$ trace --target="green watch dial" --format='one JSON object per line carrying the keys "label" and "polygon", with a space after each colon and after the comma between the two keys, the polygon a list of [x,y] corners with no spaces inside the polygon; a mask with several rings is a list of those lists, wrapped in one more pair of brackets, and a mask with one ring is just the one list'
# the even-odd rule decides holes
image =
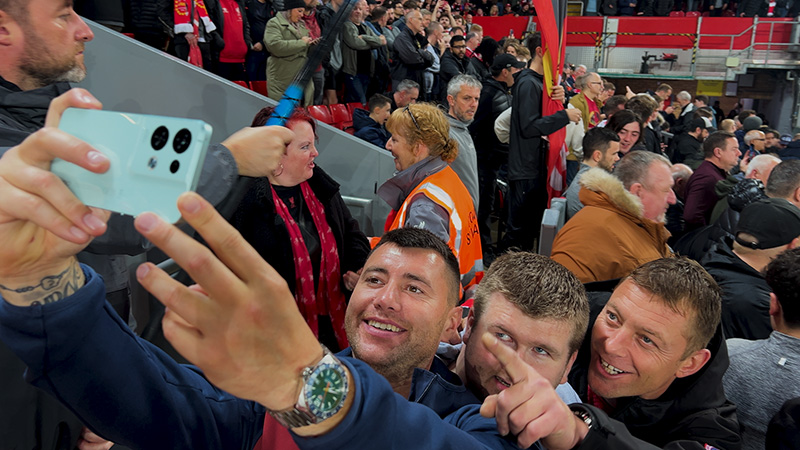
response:
{"label": "green watch dial", "polygon": [[341,409],[348,388],[346,375],[342,367],[338,365],[325,363],[316,368],[309,378],[305,387],[305,397],[310,411],[321,420],[325,419],[332,416]]}

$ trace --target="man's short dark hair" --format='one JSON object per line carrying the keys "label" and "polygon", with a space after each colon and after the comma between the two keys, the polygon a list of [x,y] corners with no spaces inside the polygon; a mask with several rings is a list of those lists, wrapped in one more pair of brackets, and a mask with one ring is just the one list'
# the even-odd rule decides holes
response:
{"label": "man's short dark hair", "polygon": [[612,82],[604,80],[603,81],[603,89],[606,91],[611,90],[616,91],[616,87],[615,86]]}
{"label": "man's short dark hair", "polygon": [[745,119],[756,114],[754,110],[743,110],[742,112],[737,115],[737,119],[738,119],[740,123],[743,123]]}
{"label": "man's short dark hair", "polygon": [[529,252],[511,252],[498,257],[491,265],[477,289],[473,307],[475,322],[479,321],[491,295],[495,293],[501,294],[505,299],[519,308],[528,316],[534,319],[568,321],[572,326],[569,344],[570,354],[578,350],[587,330],[589,317],[589,305],[585,289],[576,276],[566,268],[547,257]]}
{"label": "man's short dark hair", "polygon": [[452,47],[454,43],[461,42],[465,41],[465,37],[459,34],[454,34],[456,35],[453,35],[450,41],[450,46]]}
{"label": "man's short dark hair", "polygon": [[474,38],[478,36],[478,33],[474,32],[468,32],[465,37],[465,41],[469,41]]}
{"label": "man's short dark hair", "polygon": [[695,96],[695,101],[703,102],[704,104],[708,105],[709,97],[705,95],[699,95]]}
{"label": "man's short dark hair", "polygon": [[669,85],[665,83],[662,83],[657,87],[656,92],[666,92],[673,91],[673,88]]}
{"label": "man's short dark hair", "polygon": [[765,278],[767,283],[775,295],[781,307],[783,319],[787,325],[793,328],[800,327],[800,291],[797,286],[800,286],[800,248],[794,248],[796,249],[786,250],[773,259],[767,266],[765,272]]}
{"label": "man's short dark hair", "polygon": [[[463,41],[463,28],[459,26],[454,26],[456,27],[451,27],[450,32],[452,34],[452,38],[453,38],[460,37]],[[451,46],[452,44],[452,39],[451,40]]]}
{"label": "man's short dark hair", "polygon": [[[625,108],[632,111],[640,116],[645,123],[649,122],[651,116],[658,106],[658,103],[648,95],[636,95],[627,101]],[[642,130],[642,134],[644,134],[644,130]]]}
{"label": "man's short dark hair", "polygon": [[778,131],[771,128],[767,128],[762,131],[766,134],[771,134],[776,138],[780,138],[780,134]]}
{"label": "man's short dark hair", "polygon": [[432,251],[442,257],[445,263],[450,291],[448,298],[452,306],[456,306],[459,300],[460,284],[460,271],[458,261],[446,242],[429,231],[417,228],[410,227],[408,228],[400,228],[387,232],[383,235],[378,243],[372,250],[370,255],[383,245],[392,244],[403,249],[419,249]]}
{"label": "man's short dark hair", "polygon": [[611,142],[619,142],[620,140],[619,136],[613,130],[603,127],[594,127],[586,132],[582,143],[583,147],[583,160],[590,160],[595,151],[600,151],[604,156],[609,148]]}
{"label": "man's short dark hair", "polygon": [[537,31],[529,36],[525,41],[525,45],[530,52],[532,57],[535,57],[536,53],[536,48],[542,47],[542,39],[541,32]]}
{"label": "man's short dark hair", "polygon": [[767,181],[766,190],[766,194],[772,198],[782,198],[786,199],[792,196],[795,191],[800,187],[800,160],[785,160],[774,167]]}
{"label": "man's short dark hair", "polygon": [[383,6],[378,6],[371,12],[370,16],[370,20],[374,22],[379,20],[383,18],[387,13],[387,9]]}
{"label": "man's short dark hair", "polygon": [[609,98],[606,102],[603,107],[603,113],[609,117],[615,113],[620,109],[619,106],[622,105],[624,106],[628,99],[623,95],[614,95]]}
{"label": "man's short dark hair", "polygon": [[417,10],[420,8],[419,3],[413,0],[409,0],[405,2],[402,5],[405,10]]}
{"label": "man's short dark hair", "polygon": [[704,157],[707,158],[714,156],[714,149],[717,148],[723,149],[726,148],[726,143],[729,138],[733,138],[736,139],[736,136],[732,133],[724,131],[716,131],[708,136],[703,143],[703,147]]}
{"label": "man's short dark hair", "polygon": [[376,108],[381,108],[391,104],[391,100],[387,97],[380,94],[375,94],[369,98],[368,103],[368,112],[373,113]]}
{"label": "man's short dark hair", "polygon": [[715,281],[696,261],[683,257],[658,259],[644,264],[636,269],[624,280],[630,279],[639,287],[648,292],[654,294],[650,299],[663,303],[676,312],[689,318],[687,342],[687,349],[682,357],[686,358],[694,352],[706,347],[716,331],[721,319],[721,290]]}

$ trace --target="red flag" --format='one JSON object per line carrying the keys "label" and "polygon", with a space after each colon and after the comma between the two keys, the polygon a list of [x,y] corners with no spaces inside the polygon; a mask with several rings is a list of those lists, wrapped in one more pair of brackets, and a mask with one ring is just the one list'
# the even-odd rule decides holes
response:
{"label": "red flag", "polygon": [[[550,98],[550,93],[554,87],[560,84],[565,56],[566,29],[565,25],[566,5],[566,0],[533,0],[541,30],[545,86],[543,95],[542,116],[548,116],[564,109],[563,102]],[[548,204],[552,198],[560,196],[565,189],[567,147],[565,142],[567,129],[563,128],[548,136],[549,144],[549,150],[547,158],[548,194]]]}

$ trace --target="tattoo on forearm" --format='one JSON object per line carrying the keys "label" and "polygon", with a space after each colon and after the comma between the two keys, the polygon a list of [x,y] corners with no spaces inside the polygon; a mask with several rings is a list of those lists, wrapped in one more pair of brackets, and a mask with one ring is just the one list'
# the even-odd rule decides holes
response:
{"label": "tattoo on forearm", "polygon": [[59,274],[43,277],[37,284],[15,288],[10,288],[0,284],[0,290],[4,291],[3,296],[10,301],[12,297],[18,300],[22,300],[31,305],[38,305],[52,303],[63,299],[73,294],[82,287],[85,281],[83,271],[76,260],[70,266]]}

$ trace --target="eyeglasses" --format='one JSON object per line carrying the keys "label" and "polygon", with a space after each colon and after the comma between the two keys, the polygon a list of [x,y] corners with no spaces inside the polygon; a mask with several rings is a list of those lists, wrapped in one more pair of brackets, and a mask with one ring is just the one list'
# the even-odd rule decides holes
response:
{"label": "eyeglasses", "polygon": [[411,105],[407,105],[404,109],[404,110],[406,113],[407,111],[411,118],[413,123],[418,130],[421,131],[421,129],[415,117],[411,111],[409,107]]}

